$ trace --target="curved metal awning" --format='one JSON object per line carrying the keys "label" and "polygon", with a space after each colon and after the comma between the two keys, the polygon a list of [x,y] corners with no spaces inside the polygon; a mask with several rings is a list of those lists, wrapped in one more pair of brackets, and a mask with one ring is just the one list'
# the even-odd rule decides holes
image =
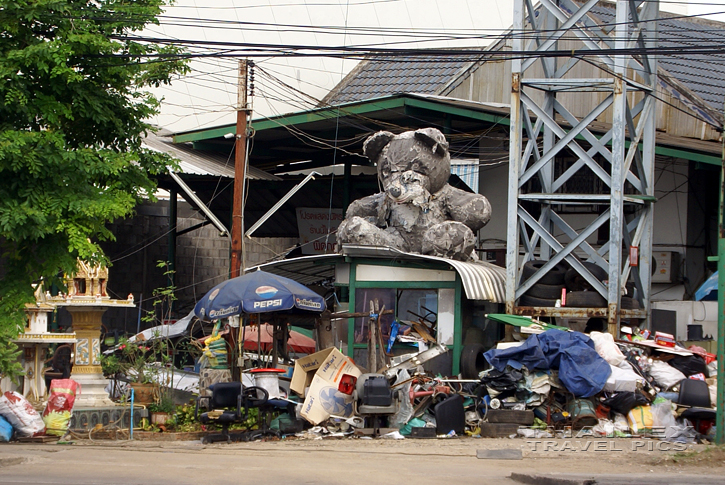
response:
{"label": "curved metal awning", "polygon": [[487,262],[478,261],[474,262],[463,262],[440,257],[403,252],[392,248],[384,247],[349,245],[344,245],[341,253],[346,256],[382,258],[402,260],[426,260],[444,263],[452,267],[460,275],[466,296],[472,300],[480,300],[498,303],[505,303],[505,269]]}
{"label": "curved metal awning", "polygon": [[433,261],[446,264],[454,269],[460,277],[467,298],[474,300],[480,300],[501,303],[505,302],[505,269],[487,262],[462,262],[439,257],[408,253],[391,248],[381,247],[350,245],[343,245],[342,254],[333,254],[293,258],[276,261],[248,268],[247,271],[260,268],[266,271],[290,278],[307,285],[318,284],[325,280],[331,281],[335,274],[334,264],[343,261],[342,256],[415,261]]}

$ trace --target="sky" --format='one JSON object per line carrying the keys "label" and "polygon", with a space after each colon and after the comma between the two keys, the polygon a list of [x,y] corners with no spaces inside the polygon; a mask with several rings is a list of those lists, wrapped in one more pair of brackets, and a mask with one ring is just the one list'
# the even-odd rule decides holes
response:
{"label": "sky", "polygon": [[[353,46],[412,48],[487,46],[512,24],[513,0],[177,0],[160,18],[160,25],[147,29],[143,35],[169,39],[205,42],[231,42],[284,45]],[[175,133],[234,123],[236,118],[238,58],[210,57],[191,61],[191,73],[153,92],[162,100],[161,113],[151,120],[154,124]],[[324,57],[255,57],[254,96],[250,98],[254,118],[269,116],[310,109],[356,65],[359,60]],[[709,19],[725,21],[725,0],[661,1],[661,9],[685,15],[707,15]]]}
{"label": "sky", "polygon": [[[161,19],[161,25],[148,30],[145,34],[175,39],[280,44],[345,46],[448,47],[486,46],[492,41],[488,37],[498,35],[511,24],[513,11],[509,0],[307,0],[178,0]],[[192,73],[155,92],[164,99],[160,115],[152,122],[173,132],[177,132],[236,122],[235,108],[237,99],[237,59],[213,59],[192,60]],[[356,65],[358,61],[329,58],[288,58],[256,58],[255,89],[253,100],[254,118],[309,109],[331,89]],[[440,38],[464,33],[467,39],[459,41]],[[266,27],[238,22],[295,26],[301,27]],[[307,94],[310,98],[284,87],[282,83]],[[217,20],[203,23],[197,19]]]}

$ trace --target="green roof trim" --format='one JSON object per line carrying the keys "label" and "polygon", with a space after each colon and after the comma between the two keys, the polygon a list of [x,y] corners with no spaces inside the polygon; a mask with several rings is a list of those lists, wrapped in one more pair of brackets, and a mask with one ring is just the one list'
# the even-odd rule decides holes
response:
{"label": "green roof trim", "polygon": [[[480,109],[454,104],[456,103],[423,98],[418,96],[406,94],[397,94],[361,101],[354,101],[335,106],[294,113],[267,118],[254,119],[252,124],[257,131],[265,130],[333,119],[340,116],[367,114],[372,112],[405,108],[423,109],[472,120],[510,126],[510,118],[508,114],[488,112],[483,105]],[[657,145],[655,151],[657,155],[673,157],[713,165],[721,166],[722,162],[721,156],[661,145]],[[236,131],[236,124],[231,124],[207,129],[178,133],[173,136],[174,143],[195,142],[219,138]],[[584,139],[580,134],[577,138]]]}
{"label": "green roof trim", "polygon": [[[394,97],[378,98],[362,102],[353,102],[334,107],[322,108],[268,118],[262,118],[252,121],[252,125],[256,131],[260,131],[279,127],[292,126],[300,124],[331,119],[349,114],[364,114],[376,111],[405,107],[406,101],[402,95]],[[175,143],[200,141],[201,140],[222,137],[230,132],[234,133],[237,125],[231,124],[220,127],[176,134],[173,138]]]}
{"label": "green roof trim", "polygon": [[655,153],[659,155],[672,157],[709,164],[720,166],[722,165],[722,157],[717,155],[708,154],[663,146],[656,146]]}
{"label": "green roof trim", "polygon": [[494,114],[474,109],[446,104],[436,102],[417,98],[407,98],[404,105],[408,106],[438,111],[442,113],[454,115],[476,120],[508,125],[510,124],[510,116],[506,115]]}

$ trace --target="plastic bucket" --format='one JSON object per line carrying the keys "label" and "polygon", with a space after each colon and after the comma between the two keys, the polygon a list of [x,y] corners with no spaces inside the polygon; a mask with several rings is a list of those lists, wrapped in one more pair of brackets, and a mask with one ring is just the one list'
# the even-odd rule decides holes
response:
{"label": "plastic bucket", "polygon": [[251,371],[254,377],[255,386],[265,389],[268,393],[269,399],[273,399],[282,397],[279,386],[279,374],[285,372],[280,369],[256,369]]}

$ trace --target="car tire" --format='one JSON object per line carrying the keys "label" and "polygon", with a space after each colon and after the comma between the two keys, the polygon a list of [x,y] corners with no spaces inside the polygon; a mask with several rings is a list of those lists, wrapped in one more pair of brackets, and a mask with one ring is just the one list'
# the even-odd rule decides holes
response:
{"label": "car tire", "polygon": [[566,307],[585,308],[596,308],[607,307],[607,300],[595,291],[573,291],[566,294]]}
{"label": "car tire", "polygon": [[563,285],[549,285],[538,283],[530,288],[525,294],[526,295],[537,298],[550,299],[556,300],[561,298],[561,294],[564,287]]}
{"label": "car tire", "polygon": [[478,379],[480,373],[490,367],[483,354],[486,349],[484,345],[480,343],[472,343],[464,346],[461,353],[460,366],[461,375],[463,379]]}
{"label": "car tire", "polygon": [[[568,268],[567,264],[559,263],[552,268],[549,272],[541,277],[536,284],[555,285],[564,285],[564,278]],[[544,260],[527,261],[524,265],[522,273],[522,282],[527,280],[537,271],[548,262]]]}
{"label": "car tire", "polygon": [[[573,292],[589,290],[594,290],[590,283],[573,268],[570,268],[565,275],[565,283],[567,290]],[[600,281],[604,281],[608,279],[608,273],[597,264],[590,262],[583,262],[583,264],[592,274],[596,278]]]}
{"label": "car tire", "polygon": [[557,299],[546,299],[533,297],[525,294],[519,299],[519,306],[528,307],[555,307]]}
{"label": "car tire", "polygon": [[636,309],[641,309],[639,301],[635,299],[630,297],[622,296],[620,302],[621,309],[627,309],[631,310]]}

